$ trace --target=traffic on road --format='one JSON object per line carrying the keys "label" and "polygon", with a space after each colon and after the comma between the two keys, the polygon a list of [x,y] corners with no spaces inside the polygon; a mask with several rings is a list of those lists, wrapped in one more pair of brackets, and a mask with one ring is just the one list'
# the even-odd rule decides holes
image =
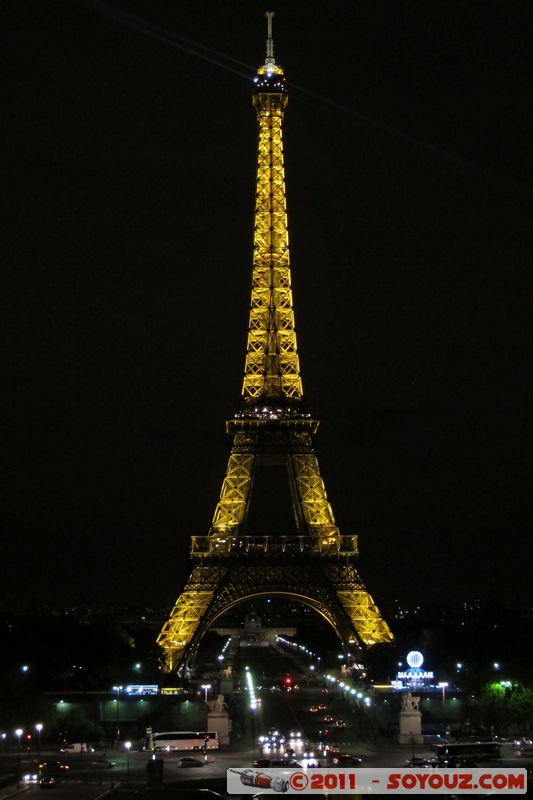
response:
{"label": "traffic on road", "polygon": [[[253,676],[255,701],[252,707],[245,693],[242,698],[242,713],[235,727],[230,744],[222,744],[216,750],[206,750],[205,741],[194,744],[193,751],[173,750],[162,748],[144,749],[141,741],[126,750],[124,741],[106,751],[96,745],[83,747],[43,748],[38,758],[17,759],[14,752],[0,754],[1,775],[11,773],[17,776],[17,789],[28,795],[50,789],[58,800],[98,800],[105,795],[110,800],[119,785],[122,790],[121,800],[129,800],[123,793],[126,786],[137,792],[150,784],[154,800],[159,787],[190,793],[195,789],[209,789],[226,797],[227,769],[262,769],[281,766],[302,769],[338,767],[367,767],[430,768],[435,765],[431,744],[402,745],[384,737],[373,737],[371,728],[363,729],[352,708],[341,692],[333,690],[324,680],[302,681],[283,657],[270,654],[267,667],[264,648],[249,647],[241,663],[236,666],[237,674],[245,669]],[[526,745],[521,741],[521,747],[502,747],[502,764],[509,766],[528,765]],[[0,800],[8,796],[4,790],[0,789]],[[243,681],[237,691],[242,691]]]}

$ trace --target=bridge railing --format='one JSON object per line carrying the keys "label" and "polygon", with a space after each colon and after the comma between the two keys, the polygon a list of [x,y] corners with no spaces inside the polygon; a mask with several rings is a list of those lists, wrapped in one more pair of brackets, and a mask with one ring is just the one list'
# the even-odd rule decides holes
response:
{"label": "bridge railing", "polygon": [[191,554],[206,555],[210,554],[229,555],[262,553],[266,555],[276,553],[292,553],[328,555],[333,555],[343,553],[357,553],[358,547],[357,536],[340,536],[278,535],[250,536],[228,535],[224,536],[217,533],[216,535],[200,536],[191,536]]}

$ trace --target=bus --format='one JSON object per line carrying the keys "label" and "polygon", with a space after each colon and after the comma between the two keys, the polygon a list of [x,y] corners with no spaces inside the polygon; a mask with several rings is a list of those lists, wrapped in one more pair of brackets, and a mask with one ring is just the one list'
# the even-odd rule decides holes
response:
{"label": "bus", "polygon": [[161,732],[154,733],[147,731],[144,748],[146,750],[157,752],[199,751],[210,750],[215,750],[219,748],[219,739],[218,732],[214,731],[183,731]]}
{"label": "bus", "polygon": [[432,745],[432,750],[435,755],[439,765],[459,766],[467,764],[471,766],[475,766],[480,763],[492,762],[500,760],[500,746],[497,742],[491,741],[486,742],[470,742],[451,744],[444,743]]}

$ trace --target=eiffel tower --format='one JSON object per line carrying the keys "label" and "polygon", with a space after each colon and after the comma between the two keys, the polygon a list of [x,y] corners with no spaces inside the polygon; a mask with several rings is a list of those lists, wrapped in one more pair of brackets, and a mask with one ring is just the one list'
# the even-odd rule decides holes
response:
{"label": "eiffel tower", "polygon": [[[272,12],[267,12],[268,28],[265,63],[257,70],[253,100],[259,124],[256,201],[250,319],[240,410],[226,424],[227,433],[234,439],[219,499],[207,536],[192,536],[190,559],[193,565],[189,578],[157,640],[164,653],[167,671],[183,673],[193,665],[201,638],[220,616],[244,600],[260,596],[287,596],[312,608],[333,627],[347,653],[352,645],[370,646],[392,641],[392,634],[355,568],[358,551],[357,536],[340,534],[329,502],[312,442],[319,424],[305,409],[297,346],[291,286],[283,159],[282,122],[288,98],[283,70],[275,61],[272,33]],[[263,471],[271,472],[274,467],[292,501],[295,530],[260,532],[254,526],[251,510],[252,489],[257,493]],[[277,493],[271,503],[276,506],[282,495]]]}

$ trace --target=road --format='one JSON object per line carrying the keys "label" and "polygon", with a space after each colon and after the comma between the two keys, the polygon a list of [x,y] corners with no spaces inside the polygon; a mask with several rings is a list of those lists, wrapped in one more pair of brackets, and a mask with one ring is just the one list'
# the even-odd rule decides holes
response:
{"label": "road", "polygon": [[[361,736],[362,730],[340,695],[323,691],[324,686],[294,688],[299,678],[285,686],[286,664],[282,658],[265,675],[263,661],[255,648],[246,653],[246,664],[254,675],[254,683],[264,685],[257,693],[260,703],[254,712],[248,711],[247,726],[240,739],[214,753],[202,767],[185,769],[178,766],[180,754],[157,755],[163,763],[164,800],[189,797],[193,788],[211,788],[225,795],[227,769],[251,767],[259,756],[282,757],[284,750],[260,750],[258,737],[270,728],[277,728],[287,737],[291,728],[301,731],[302,737],[289,743],[300,763],[305,763],[305,753],[310,753],[310,745],[314,746],[315,757],[327,764],[323,754],[315,750],[320,741],[362,758],[362,767],[403,767],[411,754],[412,746],[396,744],[389,739],[381,738],[370,741]],[[52,796],[60,800],[99,800],[104,797],[108,800],[129,800],[130,793],[125,793],[125,787],[131,787],[131,798],[147,784],[147,765],[151,757],[147,752],[108,751],[107,758],[115,764],[107,770],[89,765],[98,754],[66,755],[43,749],[42,759],[68,761],[70,768],[67,774],[58,776]],[[16,773],[16,755],[0,755],[0,774]],[[505,766],[518,767],[523,765],[510,749],[504,754]],[[37,793],[42,794],[39,786],[22,786],[20,794],[28,800]],[[0,789],[0,800],[16,795],[16,783],[7,789]],[[417,747],[417,755],[431,757],[429,745]],[[334,722],[342,716],[347,728],[338,729]],[[151,800],[159,800],[159,792],[151,792]],[[333,724],[323,719],[328,714],[333,717]],[[122,792],[118,795],[115,788],[120,784]],[[31,767],[30,762],[22,767]]]}
{"label": "road", "polygon": [[[164,765],[163,778],[164,792],[150,791],[150,800],[191,800],[194,789],[211,789],[225,795],[227,768],[245,768],[251,766],[258,753],[257,748],[244,744],[222,748],[204,767],[183,769],[178,766],[179,754],[170,754],[163,757]],[[139,795],[146,783],[147,754],[142,752],[131,752],[129,770],[124,760],[117,757],[117,765],[111,769],[97,774],[83,769],[73,770],[69,777],[60,779],[52,795],[59,800],[98,800],[139,800]],[[403,766],[410,753],[410,747],[381,742],[376,746],[351,747],[350,751],[359,753],[363,758],[363,766],[371,767],[384,766]],[[38,786],[25,787],[20,793],[15,793],[16,785],[8,791],[0,790],[0,800],[15,796],[26,800],[43,796]],[[505,759],[505,766],[523,766],[510,752]],[[121,783],[120,791],[112,786]],[[343,800],[349,799],[350,795],[342,795]],[[239,800],[234,794],[231,800]],[[128,785],[132,791],[127,792]]]}
{"label": "road", "polygon": [[[122,800],[139,799],[139,793],[146,784],[146,765],[150,757],[145,752],[131,752],[129,760],[129,770],[127,760],[123,755],[111,756],[117,763],[112,769],[92,772],[82,766],[78,769],[72,768],[68,777],[60,777],[52,795],[59,800]],[[181,800],[192,797],[191,790],[209,788],[225,795],[227,770],[250,767],[258,754],[258,748],[242,742],[239,746],[231,746],[221,749],[204,767],[183,769],[178,766],[179,754],[169,754],[164,756],[163,780],[164,790],[161,794],[156,791],[150,792],[150,800]],[[379,741],[376,745],[362,745],[346,747],[349,752],[358,753],[363,759],[363,766],[371,767],[384,766],[404,766],[406,758],[410,757],[410,747]],[[18,794],[15,784],[7,789],[0,789],[0,800],[17,797],[27,800],[43,796],[38,786],[22,787]],[[504,766],[523,766],[510,752],[505,759]],[[271,710],[266,720],[276,719],[275,711]],[[121,791],[113,790],[113,783],[116,787],[121,784]],[[280,701],[277,708],[282,708],[284,701]],[[130,785],[131,793],[124,790]],[[343,800],[347,799],[350,795],[342,795]]]}

